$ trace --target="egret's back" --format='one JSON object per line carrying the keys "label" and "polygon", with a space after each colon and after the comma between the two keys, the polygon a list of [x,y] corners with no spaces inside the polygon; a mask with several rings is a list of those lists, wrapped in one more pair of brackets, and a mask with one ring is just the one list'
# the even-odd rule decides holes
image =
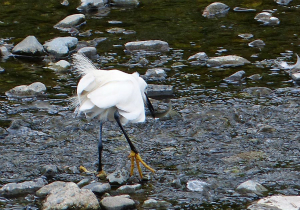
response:
{"label": "egret's back", "polygon": [[125,73],[118,70],[99,70],[84,56],[80,54],[75,54],[74,57],[75,62],[74,63],[76,68],[83,76],[80,80],[77,87],[77,93],[80,112],[84,112],[88,118],[98,118],[101,120],[114,120],[114,114],[117,109],[121,116],[121,122],[125,123],[129,121],[134,122],[141,122],[145,120],[145,115],[144,104],[145,96],[144,92],[147,84],[143,79],[139,77],[138,73],[130,74]]}

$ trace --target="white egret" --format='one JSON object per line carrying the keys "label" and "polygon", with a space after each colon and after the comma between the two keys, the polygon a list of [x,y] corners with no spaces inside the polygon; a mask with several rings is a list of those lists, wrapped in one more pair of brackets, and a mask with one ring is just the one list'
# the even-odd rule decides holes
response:
{"label": "white egret", "polygon": [[[148,166],[141,158],[138,151],[129,138],[122,125],[128,122],[141,122],[145,121],[145,112],[144,103],[146,103],[153,117],[154,117],[154,109],[145,92],[147,84],[139,75],[138,73],[129,74],[118,70],[101,70],[96,68],[88,58],[81,54],[73,54],[74,65],[77,70],[82,76],[78,84],[77,89],[77,111],[85,113],[87,119],[96,118],[100,120],[100,131],[98,147],[99,158],[98,173],[97,177],[105,176],[105,174],[101,160],[103,147],[102,142],[102,128],[103,122],[107,120],[111,121],[115,120],[121,129],[130,147],[131,151],[129,156],[131,160],[131,166],[130,175],[133,175],[134,165],[134,160],[135,160],[141,179],[143,176],[139,163],[141,163],[148,169],[153,172],[155,172],[155,170]],[[82,170],[86,170],[83,166]]]}

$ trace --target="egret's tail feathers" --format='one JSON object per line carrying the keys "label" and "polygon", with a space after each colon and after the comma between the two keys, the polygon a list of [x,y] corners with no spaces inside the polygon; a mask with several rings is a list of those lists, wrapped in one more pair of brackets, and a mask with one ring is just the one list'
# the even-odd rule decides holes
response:
{"label": "egret's tail feathers", "polygon": [[73,55],[73,62],[74,66],[78,72],[79,73],[83,75],[85,75],[91,71],[93,70],[97,70],[97,69],[91,61],[84,55],[80,53],[77,53]]}

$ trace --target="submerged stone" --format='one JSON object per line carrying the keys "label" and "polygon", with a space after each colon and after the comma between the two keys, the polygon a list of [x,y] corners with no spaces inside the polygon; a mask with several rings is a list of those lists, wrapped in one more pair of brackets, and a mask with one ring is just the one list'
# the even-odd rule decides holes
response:
{"label": "submerged stone", "polygon": [[84,10],[86,11],[93,10],[104,6],[106,6],[104,5],[108,3],[108,0],[81,0],[81,5],[76,9],[80,10]]}
{"label": "submerged stone", "polygon": [[143,208],[150,209],[168,209],[169,206],[170,208],[171,204],[165,201],[158,201],[154,199],[149,199],[145,201],[144,202],[142,206]]}
{"label": "submerged stone", "polygon": [[218,17],[222,17],[226,16],[226,15],[230,9],[230,7],[223,3],[219,2],[214,2],[206,7],[201,15],[208,18],[212,18],[216,16]]}
{"label": "submerged stone", "polygon": [[137,0],[112,0],[112,3],[117,6],[135,6],[139,5],[139,1]]}

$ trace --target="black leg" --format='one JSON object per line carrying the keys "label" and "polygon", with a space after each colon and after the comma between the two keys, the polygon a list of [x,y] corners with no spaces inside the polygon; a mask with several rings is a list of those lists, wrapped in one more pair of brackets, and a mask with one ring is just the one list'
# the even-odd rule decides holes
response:
{"label": "black leg", "polygon": [[120,121],[120,115],[118,111],[117,110],[114,114],[114,117],[115,119],[122,131],[131,149],[131,150],[137,154],[138,152],[134,145],[132,143],[124,129]]}
{"label": "black leg", "polygon": [[100,122],[100,131],[99,135],[98,150],[99,159],[98,168],[98,172],[101,172],[102,170],[102,161],[101,163],[102,153],[103,148],[102,141],[102,128],[103,122]]}
{"label": "black leg", "polygon": [[146,93],[145,92],[146,99],[146,103],[149,110],[153,118],[155,118],[155,112],[153,107]]}

